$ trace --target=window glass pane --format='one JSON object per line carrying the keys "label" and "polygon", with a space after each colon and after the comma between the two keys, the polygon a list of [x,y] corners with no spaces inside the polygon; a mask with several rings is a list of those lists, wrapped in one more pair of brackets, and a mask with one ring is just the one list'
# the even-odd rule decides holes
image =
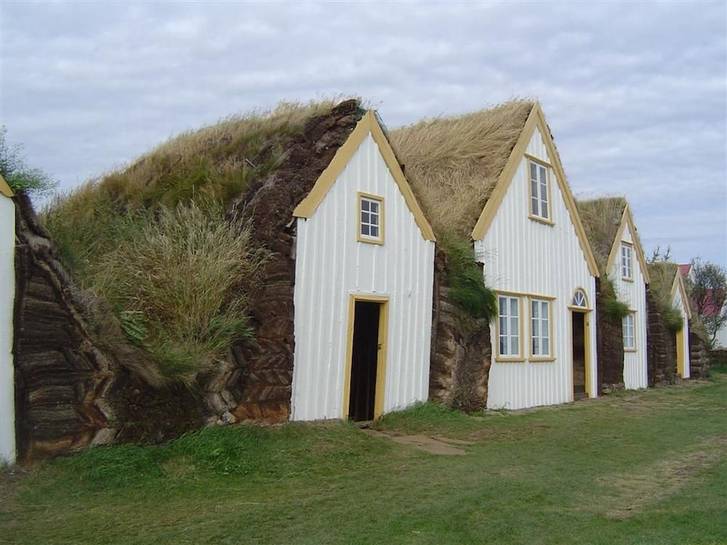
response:
{"label": "window glass pane", "polygon": [[512,336],[510,339],[510,346],[511,350],[510,355],[518,355],[519,353],[519,346],[518,348],[519,338],[516,336]]}
{"label": "window glass pane", "polygon": [[500,340],[500,354],[502,355],[506,355],[508,354],[507,347],[507,338],[501,335]]}
{"label": "window glass pane", "polygon": [[361,214],[361,222],[364,223],[369,223],[369,213],[367,212],[362,211]]}
{"label": "window glass pane", "polygon": [[529,163],[530,169],[530,178],[533,179],[537,179],[537,166],[535,163],[531,162]]}
{"label": "window glass pane", "polygon": [[518,318],[516,317],[511,317],[510,320],[510,334],[513,335],[517,334],[519,330]]}
{"label": "window glass pane", "polygon": [[361,227],[361,234],[364,235],[369,236],[370,234],[369,230],[369,226],[366,224],[362,224]]}
{"label": "window glass pane", "polygon": [[536,336],[532,340],[532,354],[535,355],[539,355],[539,340]]}
{"label": "window glass pane", "polygon": [[544,218],[548,218],[549,216],[547,199],[543,198],[541,202],[541,216]]}
{"label": "window glass pane", "polygon": [[377,225],[378,227],[379,221],[379,216],[376,214],[374,214],[373,211],[370,215],[370,219],[369,222],[373,225]]}
{"label": "window glass pane", "polygon": [[365,211],[369,211],[369,201],[365,199],[362,199],[361,202],[361,209]]}
{"label": "window glass pane", "polygon": [[543,339],[542,344],[542,354],[544,355],[548,355],[550,354],[549,347],[549,340],[547,337]]}
{"label": "window glass pane", "polygon": [[374,213],[378,213],[378,211],[379,203],[375,201],[371,201],[370,204],[370,211]]}
{"label": "window glass pane", "polygon": [[500,335],[506,335],[508,334],[508,330],[507,325],[508,327],[508,321],[506,317],[500,317],[500,325],[499,323],[500,331]]}
{"label": "window glass pane", "polygon": [[513,316],[517,317],[519,314],[518,304],[518,300],[515,298],[510,298],[510,315]]}
{"label": "window glass pane", "polygon": [[532,301],[531,306],[531,310],[533,318],[537,318],[539,315],[539,305],[537,301]]}
{"label": "window glass pane", "polygon": [[379,235],[379,228],[376,226],[371,226],[370,229],[370,236],[374,237],[378,237]]}

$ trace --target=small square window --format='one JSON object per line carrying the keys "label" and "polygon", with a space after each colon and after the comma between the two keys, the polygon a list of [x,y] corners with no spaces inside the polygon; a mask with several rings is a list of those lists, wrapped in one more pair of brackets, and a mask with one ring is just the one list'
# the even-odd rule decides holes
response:
{"label": "small square window", "polygon": [[366,242],[379,244],[383,243],[383,199],[379,197],[369,195],[359,194],[359,215],[358,240],[362,242]]}

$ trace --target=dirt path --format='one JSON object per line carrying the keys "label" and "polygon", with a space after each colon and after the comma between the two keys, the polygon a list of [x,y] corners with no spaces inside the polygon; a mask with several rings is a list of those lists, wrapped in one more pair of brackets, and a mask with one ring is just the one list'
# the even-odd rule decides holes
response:
{"label": "dirt path", "polygon": [[435,455],[442,455],[457,456],[466,455],[467,453],[462,447],[475,444],[473,442],[454,439],[438,436],[414,435],[397,435],[370,429],[363,429],[363,431],[370,436],[389,439],[399,444],[410,446],[422,451]]}
{"label": "dirt path", "polygon": [[723,457],[727,456],[727,434],[708,439],[689,451],[681,453],[678,457],[660,460],[646,467],[640,466],[635,471],[601,478],[599,482],[607,491],[597,504],[600,512],[613,519],[626,519],[642,511],[646,508],[677,493],[691,481],[699,477],[700,473],[720,462]]}

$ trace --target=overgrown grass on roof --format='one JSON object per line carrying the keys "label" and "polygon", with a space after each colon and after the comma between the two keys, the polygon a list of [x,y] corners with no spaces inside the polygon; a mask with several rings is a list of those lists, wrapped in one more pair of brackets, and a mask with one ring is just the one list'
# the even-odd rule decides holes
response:
{"label": "overgrown grass on roof", "polygon": [[580,218],[586,232],[593,253],[602,274],[607,273],[606,267],[609,256],[622,219],[623,213],[627,203],[624,197],[606,197],[602,198],[576,201]]}
{"label": "overgrown grass on roof", "polygon": [[146,346],[165,369],[173,374],[192,372],[223,352],[231,339],[248,334],[245,318],[246,294],[251,271],[258,269],[262,255],[250,247],[249,230],[235,221],[226,223],[224,216],[229,204],[243,195],[253,182],[272,174],[280,166],[292,138],[303,131],[306,122],[314,116],[328,112],[334,105],[333,100],[303,105],[283,103],[272,111],[229,117],[216,124],[172,138],[125,167],[53,200],[41,216],[66,264],[80,285],[110,299],[131,339]]}
{"label": "overgrown grass on roof", "polygon": [[514,100],[490,109],[450,118],[435,118],[397,129],[390,133],[390,139],[400,161],[404,164],[406,176],[437,234],[451,232],[468,236],[477,220],[512,150],[533,107],[533,101]]}
{"label": "overgrown grass on roof", "polygon": [[683,326],[683,320],[680,309],[676,308],[672,301],[672,288],[674,280],[678,271],[678,265],[674,263],[663,261],[649,263],[650,290],[655,299],[658,309],[662,316],[662,320],[668,329],[673,332],[677,332],[681,330]]}

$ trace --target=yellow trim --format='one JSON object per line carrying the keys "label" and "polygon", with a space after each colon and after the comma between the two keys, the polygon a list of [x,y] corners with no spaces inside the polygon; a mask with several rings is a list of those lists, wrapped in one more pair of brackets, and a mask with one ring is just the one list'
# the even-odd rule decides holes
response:
{"label": "yellow trim", "polygon": [[598,267],[577,210],[576,204],[567,182],[561,162],[548,128],[540,105],[536,103],[529,116],[504,168],[497,181],[491,196],[483,209],[471,235],[474,240],[482,240],[486,234],[523,158],[528,145],[536,127],[539,128],[555,173],[559,187],[577,234],[580,245],[592,276],[599,277]]}
{"label": "yellow trim", "polygon": [[[554,224],[552,217],[553,208],[551,187],[552,183],[551,178],[551,174],[552,168],[550,164],[526,153],[524,155],[528,162],[528,165],[526,170],[528,191],[528,198],[527,207],[529,219],[553,226]],[[532,199],[533,197],[529,163],[531,162],[544,168],[546,173],[547,206],[549,215],[547,218],[533,213],[532,210]]]}
{"label": "yellow trim", "polygon": [[[573,296],[574,296],[576,292],[581,291],[585,299],[586,304],[584,307],[580,307],[573,305],[572,304],[568,305],[568,309],[572,307],[578,309],[592,310],[590,307],[588,295],[588,291],[578,285],[573,291]],[[573,301],[573,297],[572,296],[571,301]]]}
{"label": "yellow trim", "polygon": [[680,272],[679,273],[678,268],[675,274],[675,278],[672,285],[671,294],[672,300],[676,294],[676,291],[679,290],[680,292],[682,302],[682,306],[685,311],[688,320],[692,319],[691,309],[689,303],[689,299],[687,298],[687,294],[683,279]]}
{"label": "yellow trim", "polygon": [[[554,303],[554,299],[545,299],[534,297],[528,297],[528,309],[529,313],[528,320],[528,330],[530,338],[528,352],[529,356],[527,361],[534,362],[540,362],[555,361],[555,357],[553,353],[554,343],[553,309]],[[548,302],[549,346],[549,353],[546,355],[534,355],[532,351],[532,307],[531,303],[534,301]]]}
{"label": "yellow trim", "polygon": [[[621,243],[629,244],[634,248],[644,280],[646,284],[650,284],[650,278],[644,253],[640,243],[635,224],[628,203],[626,203],[619,228],[612,244],[611,250],[608,257],[606,267],[606,273],[611,269],[618,254],[618,249]],[[632,242],[622,241],[624,231],[627,225],[628,225],[631,234]],[[632,266],[632,276],[633,274],[633,264]]]}
{"label": "yellow trim", "polygon": [[378,340],[377,371],[374,406],[374,419],[378,418],[383,414],[386,379],[386,371],[388,343],[388,306],[389,300],[388,296],[365,294],[351,294],[349,298],[346,361],[344,367],[344,380],[342,414],[343,419],[347,419],[349,415],[350,388],[355,312],[355,305],[357,301],[380,303]]}
{"label": "yellow trim", "polygon": [[[500,291],[496,291],[498,310],[495,327],[496,337],[495,361],[500,362],[525,362],[524,332],[524,311],[523,304],[526,297],[522,294]],[[516,355],[500,355],[500,343],[499,339],[500,335],[499,320],[499,298],[500,296],[517,298],[519,311],[519,353]]]}
{"label": "yellow trim", "polygon": [[684,326],[681,330],[676,333],[677,353],[677,372],[679,376],[683,378],[685,374],[685,364],[686,362],[684,346]]}
{"label": "yellow trim", "polygon": [[324,198],[365,138],[370,134],[377,145],[384,160],[419,228],[423,238],[432,241],[436,240],[432,229],[419,205],[387,139],[373,112],[369,110],[358,123],[346,141],[337,151],[328,167],[323,171],[307,196],[298,204],[293,213],[295,217],[310,219],[313,215]]}
{"label": "yellow trim", "polygon": [[523,292],[503,290],[495,290],[497,294],[509,295],[519,297],[524,297],[538,299],[542,299],[552,301],[556,300],[555,296],[546,295],[538,293],[528,292]]}
{"label": "yellow trim", "polygon": [[4,179],[2,175],[0,175],[0,194],[10,198],[14,196],[14,192],[13,191],[7,183],[5,179]]}
{"label": "yellow trim", "polygon": [[[591,345],[590,322],[591,309],[576,308],[572,308],[570,313],[579,313],[584,314],[584,358],[585,380],[585,387],[586,393],[589,398],[594,398],[593,388],[591,384],[591,371],[590,367],[591,361]],[[570,349],[572,353],[573,341],[573,332],[572,315],[570,322],[571,338],[571,344]],[[573,358],[571,353],[570,363],[571,381],[573,385]],[[573,392],[571,388],[571,396]]]}
{"label": "yellow trim", "polygon": [[[384,198],[385,197],[363,192],[357,192],[357,242],[381,245],[384,245],[385,213]],[[379,237],[367,237],[361,234],[361,203],[362,197],[370,201],[378,201],[380,210],[379,217]]]}

